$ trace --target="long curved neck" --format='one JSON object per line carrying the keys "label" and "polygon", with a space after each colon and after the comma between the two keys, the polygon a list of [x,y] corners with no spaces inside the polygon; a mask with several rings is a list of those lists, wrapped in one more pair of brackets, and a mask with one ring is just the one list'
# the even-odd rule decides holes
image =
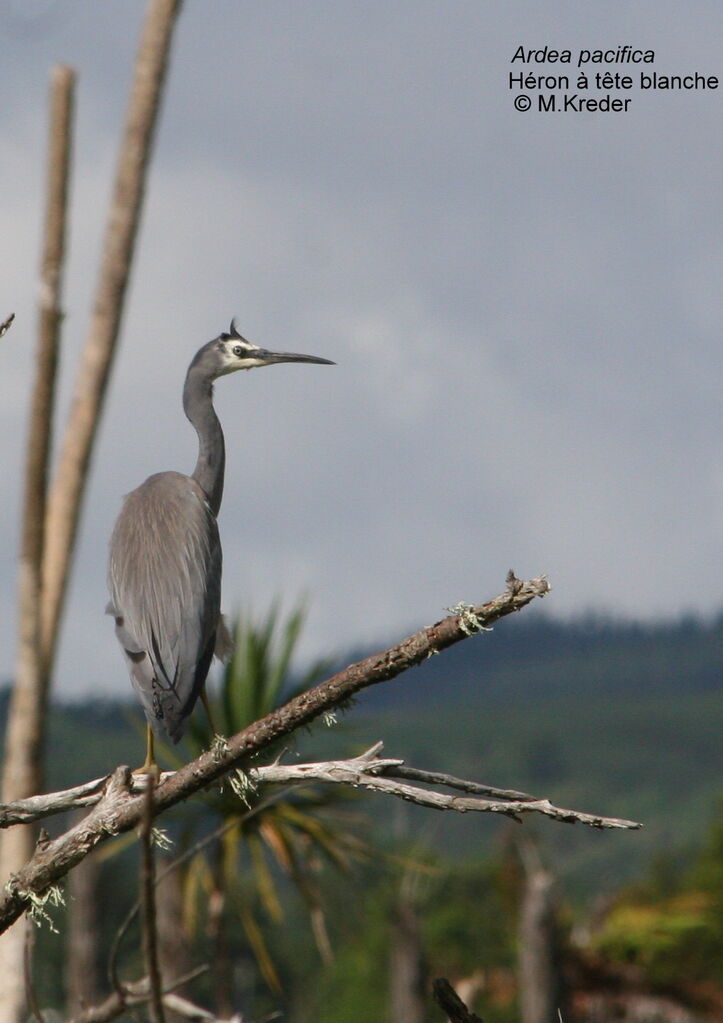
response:
{"label": "long curved neck", "polygon": [[225,462],[225,448],[223,430],[212,403],[213,393],[212,379],[197,367],[191,366],[187,374],[183,394],[183,406],[186,415],[198,434],[199,442],[199,450],[197,462],[192,475],[206,494],[213,514],[217,515],[220,507],[223,493]]}

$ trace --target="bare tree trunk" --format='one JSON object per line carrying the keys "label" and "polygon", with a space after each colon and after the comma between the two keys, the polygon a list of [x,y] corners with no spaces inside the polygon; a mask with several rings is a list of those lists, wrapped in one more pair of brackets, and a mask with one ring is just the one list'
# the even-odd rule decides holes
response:
{"label": "bare tree trunk", "polygon": [[207,925],[211,955],[211,973],[214,993],[213,1004],[214,1011],[219,1018],[230,1018],[233,1008],[232,960],[229,952],[227,931],[225,886],[221,871],[214,879],[214,884],[208,900],[208,920]]}
{"label": "bare tree trunk", "polygon": [[389,1020],[393,1023],[424,1023],[426,1015],[426,995],[425,988],[426,972],[418,918],[412,899],[402,894],[393,909],[391,933],[389,1008]]}
{"label": "bare tree trunk", "polygon": [[[183,917],[183,894],[180,871],[174,870],[162,877],[157,886],[157,923],[160,967],[165,983],[169,984],[190,972],[193,965],[189,947],[189,939],[184,928]],[[166,1009],[166,1023],[187,1023],[186,1018],[168,1009]],[[169,861],[158,858],[159,877]],[[183,995],[184,991],[182,987],[177,993]]]}
{"label": "bare tree trunk", "polygon": [[[37,370],[32,400],[27,450],[18,590],[18,645],[15,682],[9,709],[1,795],[5,803],[37,793],[42,788],[44,735],[47,698],[47,680],[41,649],[41,605],[45,507],[61,309],[62,278],[65,250],[68,188],[72,135],[72,117],[75,73],[69,67],[55,67],[51,83],[51,105],[46,210],[41,276]],[[24,998],[23,958],[26,922],[22,919],[0,941],[0,991],[3,1008],[2,1023],[11,1023],[21,1015]],[[6,878],[32,856],[37,829],[25,826],[4,832],[0,844],[0,876]]]}
{"label": "bare tree trunk", "polygon": [[556,920],[553,876],[540,866],[532,867],[527,864],[519,934],[519,974],[521,1023],[559,1023],[558,1009],[562,1010],[562,986],[560,964],[559,934]]}
{"label": "bare tree trunk", "polygon": [[[29,449],[20,580],[20,646],[17,677],[8,720],[3,796],[5,802],[33,794],[41,788],[43,734],[49,682],[89,464],[119,329],[142,206],[147,170],[168,61],[172,32],[182,0],[150,0],[140,42],[91,324],[57,468],[46,509],[46,479],[53,386],[47,370],[56,363],[40,354]],[[65,222],[65,204],[57,205],[67,186],[51,177],[41,300],[41,340],[56,333],[60,315],[59,299]],[[0,940],[0,992],[3,1008],[0,1023],[16,1023],[22,1013],[22,978],[23,922],[19,923]],[[0,876],[5,877],[19,869],[32,855],[33,835],[27,828],[13,828],[0,846]],[[69,113],[63,130],[54,120],[51,138],[51,176],[56,168],[55,158],[69,138]]]}
{"label": "bare tree trunk", "polygon": [[105,239],[101,266],[89,331],[76,383],[73,401],[50,494],[47,516],[47,546],[43,567],[43,607],[42,636],[44,661],[49,670],[53,659],[90,461],[118,336],[143,202],[148,167],[168,63],[173,29],[181,6],[181,0],[150,0],[140,42]]}
{"label": "bare tree trunk", "polygon": [[141,857],[140,874],[140,894],[143,955],[148,979],[150,999],[148,1003],[150,1023],[166,1023],[165,1011],[163,1003],[163,978],[159,958],[157,916],[155,851],[153,845],[153,828],[155,777],[149,773],[144,798],[143,818],[139,837]]}
{"label": "bare tree trunk", "polygon": [[[104,976],[100,955],[101,944],[100,933],[100,864],[97,857],[91,854],[69,875],[67,914],[66,957],[66,980],[68,1011],[71,1015],[77,1015],[81,1010],[99,1002],[104,988]],[[81,812],[75,815],[76,821],[85,815]]]}

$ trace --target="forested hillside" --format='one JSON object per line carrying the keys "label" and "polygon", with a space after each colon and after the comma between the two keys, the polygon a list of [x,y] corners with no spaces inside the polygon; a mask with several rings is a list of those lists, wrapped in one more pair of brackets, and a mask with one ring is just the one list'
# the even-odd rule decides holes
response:
{"label": "forested hillside", "polygon": [[[319,876],[327,927],[337,948],[335,965],[320,969],[305,913],[281,876],[284,916],[267,922],[269,945],[284,986],[283,1003],[291,1020],[344,1018],[365,1023],[385,1011],[387,988],[374,983],[385,973],[390,937],[388,919],[404,887],[399,876],[421,869],[414,905],[425,925],[420,937],[432,969],[470,978],[480,964],[498,979],[483,998],[484,1018],[504,1022],[516,1018],[514,978],[515,932],[520,884],[513,839],[529,835],[558,879],[569,929],[574,918],[586,922],[601,898],[618,907],[595,939],[568,956],[569,969],[614,971],[627,962],[641,963],[639,981],[655,992],[656,977],[694,1004],[698,989],[684,989],[692,971],[677,971],[680,926],[695,938],[702,966],[695,983],[715,1001],[717,937],[706,921],[711,911],[705,878],[718,868],[710,837],[723,777],[723,686],[723,621],[686,621],[644,626],[592,619],[563,623],[529,612],[432,659],[393,682],[369,690],[330,727],[322,723],[300,736],[284,756],[312,759],[346,755],[384,739],[386,752],[417,766],[548,797],[560,805],[641,820],[643,831],[609,833],[529,818],[522,828],[505,818],[435,813],[376,796],[347,800],[347,825],[369,846],[389,855],[356,861],[345,879],[333,871]],[[143,753],[143,724],[132,694],[126,700],[55,701],[50,726],[48,787],[66,787],[108,772],[119,763],[138,764]],[[103,918],[102,948],[109,944],[136,887],[135,850],[122,840],[123,855],[102,856],[103,874],[122,897]],[[46,929],[40,936],[39,989],[50,1002],[62,997],[63,940]],[[182,808],[163,823],[180,844],[191,819],[203,830],[212,826],[213,795],[203,804]],[[258,1011],[272,1010],[280,997],[252,984]],[[243,962],[251,961],[242,933],[228,935]],[[576,977],[574,988],[582,998],[589,981]],[[712,862],[707,875],[696,864]],[[5,716],[7,691],[0,706]]]}
{"label": "forested hillside", "polygon": [[[337,728],[318,726],[298,741],[306,757],[334,755],[383,739],[387,751],[421,767],[443,770],[493,785],[521,789],[579,809],[638,819],[646,825],[642,832],[624,835],[598,834],[534,823],[557,847],[557,865],[581,890],[607,879],[614,885],[633,876],[660,850],[683,849],[701,834],[723,785],[723,616],[707,623],[691,619],[642,626],[592,617],[562,623],[532,610],[520,618],[499,623],[495,629],[430,660],[392,682],[367,690],[354,707],[340,715]],[[55,702],[50,731],[49,786],[63,787],[109,771],[119,762],[136,763],[142,750],[140,715],[131,694],[127,700]],[[488,839],[501,823],[449,816],[424,825],[435,841],[461,854],[484,855]],[[387,808],[376,797],[373,816],[378,820]],[[407,825],[413,832],[417,816],[410,810]]]}
{"label": "forested hillside", "polygon": [[[562,805],[641,820],[645,830],[629,835],[594,834],[535,823],[556,847],[556,866],[581,889],[628,879],[661,850],[683,849],[701,834],[723,785],[723,618],[706,623],[692,619],[642,626],[592,618],[563,623],[532,612],[430,660],[396,682],[365,694],[351,719],[354,737],[384,738],[388,752],[402,755],[417,766],[441,769],[493,785],[511,787],[550,797]],[[440,828],[453,848],[468,854],[478,842],[479,829],[467,819],[446,820]]]}

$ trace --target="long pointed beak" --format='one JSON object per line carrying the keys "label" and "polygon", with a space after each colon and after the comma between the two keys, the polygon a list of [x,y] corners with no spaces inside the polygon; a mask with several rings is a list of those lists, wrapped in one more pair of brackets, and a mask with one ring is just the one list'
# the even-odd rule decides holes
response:
{"label": "long pointed beak", "polygon": [[327,359],[310,355],[296,353],[282,352],[274,352],[262,349],[253,352],[253,357],[264,361],[262,362],[269,365],[279,363],[294,362],[335,365],[335,363]]}

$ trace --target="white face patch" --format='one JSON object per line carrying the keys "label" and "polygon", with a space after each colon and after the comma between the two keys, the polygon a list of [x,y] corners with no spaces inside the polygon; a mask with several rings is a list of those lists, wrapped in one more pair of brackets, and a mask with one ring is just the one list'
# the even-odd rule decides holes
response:
{"label": "white face patch", "polygon": [[260,347],[247,341],[236,338],[229,338],[220,341],[219,346],[222,352],[222,359],[223,367],[221,372],[225,374],[241,370],[245,370],[264,365],[264,359],[254,357],[254,353],[261,351]]}

